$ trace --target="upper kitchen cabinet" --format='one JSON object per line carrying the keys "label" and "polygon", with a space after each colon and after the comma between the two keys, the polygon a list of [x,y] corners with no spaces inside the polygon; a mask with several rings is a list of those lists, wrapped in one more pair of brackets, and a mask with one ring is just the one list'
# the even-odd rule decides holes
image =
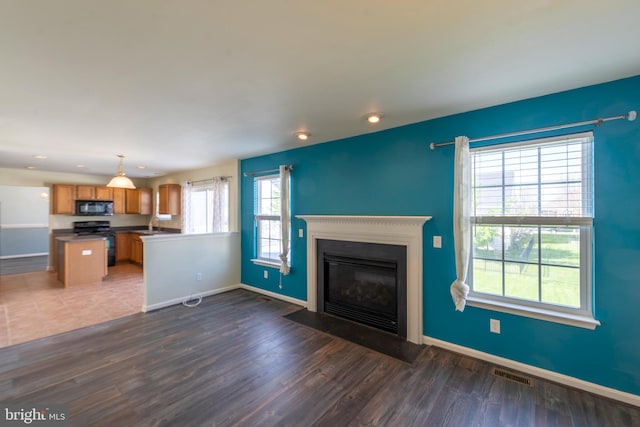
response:
{"label": "upper kitchen cabinet", "polygon": [[178,184],[163,184],[159,186],[159,214],[180,215],[181,211],[181,186]]}
{"label": "upper kitchen cabinet", "polygon": [[113,188],[108,187],[104,186],[98,186],[100,187],[95,187],[95,199],[98,200],[113,200],[114,197],[113,192]]}
{"label": "upper kitchen cabinet", "polygon": [[152,212],[152,188],[137,188],[135,189],[126,189],[126,205],[125,210],[127,214],[139,214],[150,215]]}
{"label": "upper kitchen cabinet", "polygon": [[76,186],[68,184],[53,184],[53,195],[52,199],[53,205],[52,210],[54,214],[58,214],[73,215],[75,212],[75,204]]}
{"label": "upper kitchen cabinet", "polygon": [[81,200],[113,200],[113,189],[105,186],[98,186],[80,185],[76,185],[76,199]]}
{"label": "upper kitchen cabinet", "polygon": [[113,195],[114,209],[114,214],[126,214],[126,189],[122,188],[112,188]]}

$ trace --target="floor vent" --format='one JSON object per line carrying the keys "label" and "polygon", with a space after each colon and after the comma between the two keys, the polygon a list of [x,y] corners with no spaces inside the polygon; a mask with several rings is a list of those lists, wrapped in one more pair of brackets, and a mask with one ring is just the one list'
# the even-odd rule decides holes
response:
{"label": "floor vent", "polygon": [[526,385],[533,388],[534,383],[533,379],[522,375],[517,373],[510,372],[499,368],[493,368],[493,375],[506,379],[510,381],[515,382]]}

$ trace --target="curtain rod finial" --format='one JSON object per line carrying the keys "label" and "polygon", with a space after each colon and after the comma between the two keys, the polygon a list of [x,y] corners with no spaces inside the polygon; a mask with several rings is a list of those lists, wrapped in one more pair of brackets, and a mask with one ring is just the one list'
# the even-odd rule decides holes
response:
{"label": "curtain rod finial", "polygon": [[634,110],[632,110],[628,112],[627,117],[626,117],[628,121],[632,121],[636,120],[637,116],[637,112]]}

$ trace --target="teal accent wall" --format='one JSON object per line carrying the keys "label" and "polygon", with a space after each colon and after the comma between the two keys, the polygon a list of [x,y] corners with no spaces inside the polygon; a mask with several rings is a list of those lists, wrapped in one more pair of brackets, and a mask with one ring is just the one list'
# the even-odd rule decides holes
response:
{"label": "teal accent wall", "polygon": [[[621,80],[441,118],[342,140],[310,146],[241,161],[241,172],[272,169],[281,164],[293,164],[291,191],[292,214],[426,215],[434,217],[424,225],[424,310],[423,331],[424,335],[627,392],[640,395],[640,119],[633,122],[622,120],[604,124],[538,134],[535,138],[593,130],[595,139],[594,290],[595,317],[603,323],[595,331],[471,307],[461,313],[455,311],[448,289],[455,276],[452,218],[453,204],[453,146],[429,150],[428,143],[452,141],[458,135],[478,137],[626,114],[630,110],[640,111],[640,76]],[[306,228],[304,220],[292,220],[292,272],[282,279],[282,290],[276,269],[255,265],[250,260],[254,257],[253,178],[241,176],[241,207],[242,283],[302,300],[306,300]],[[489,333],[489,318],[501,320],[501,335]],[[443,249],[434,249],[431,245],[433,235],[442,235]],[[300,227],[305,231],[305,238],[297,237]],[[263,278],[263,270],[269,270],[268,280]]]}

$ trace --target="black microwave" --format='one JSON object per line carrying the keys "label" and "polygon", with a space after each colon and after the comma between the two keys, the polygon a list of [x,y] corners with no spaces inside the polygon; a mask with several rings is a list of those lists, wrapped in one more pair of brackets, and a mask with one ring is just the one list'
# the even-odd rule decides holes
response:
{"label": "black microwave", "polygon": [[113,201],[80,200],[75,200],[75,212],[76,216],[112,216],[114,213]]}

